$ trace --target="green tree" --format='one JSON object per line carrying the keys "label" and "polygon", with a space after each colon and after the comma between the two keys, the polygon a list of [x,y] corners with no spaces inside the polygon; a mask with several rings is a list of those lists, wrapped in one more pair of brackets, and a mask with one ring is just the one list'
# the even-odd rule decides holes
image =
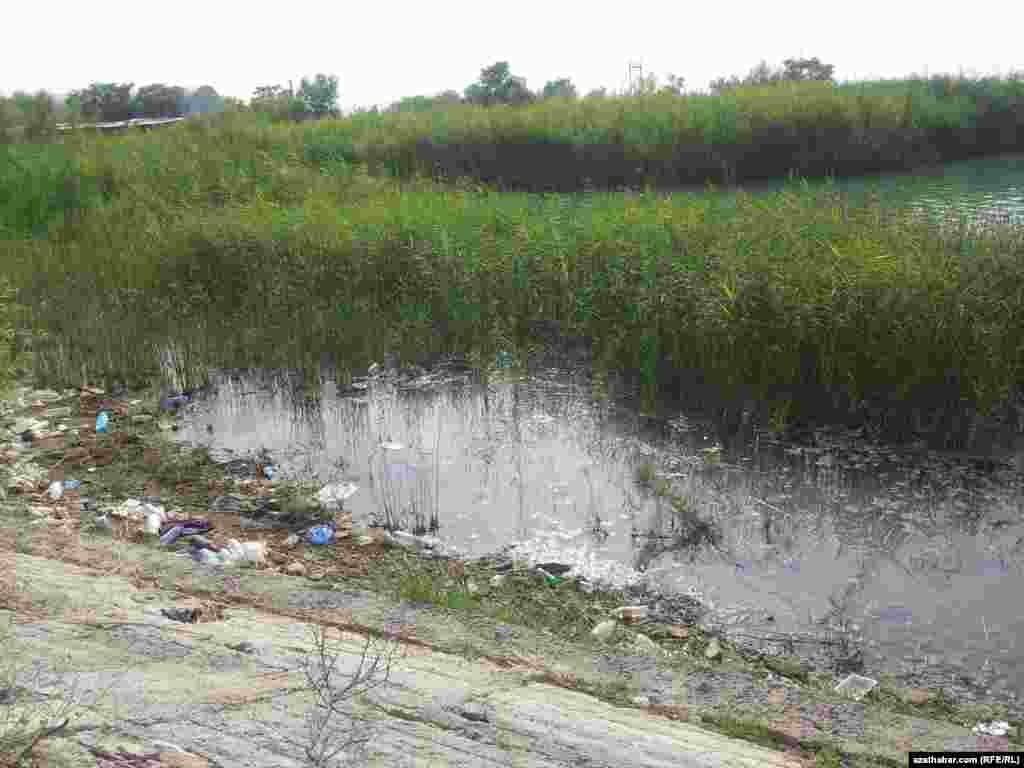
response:
{"label": "green tree", "polygon": [[224,101],[213,87],[208,85],[205,85],[200,87],[186,97],[185,102],[185,111],[190,114],[201,114],[216,113],[224,111],[226,105]]}
{"label": "green tree", "polygon": [[133,83],[92,83],[89,87],[81,91],[72,92],[72,96],[77,97],[83,117],[90,120],[103,121],[119,121],[131,119],[134,106],[132,95]]}
{"label": "green tree", "polygon": [[301,120],[307,113],[305,102],[292,92],[291,88],[286,89],[279,85],[257,86],[250,104],[253,110],[269,114],[273,120]]}
{"label": "green tree", "polygon": [[223,107],[224,111],[235,112],[243,112],[249,110],[249,105],[242,99],[230,96],[223,97]]}
{"label": "green tree", "polygon": [[39,90],[32,99],[30,110],[25,123],[24,137],[30,141],[36,141],[52,137],[56,132],[56,109],[52,97],[44,90]]}
{"label": "green tree", "polygon": [[456,91],[448,90],[432,96],[423,95],[404,97],[388,106],[386,111],[395,112],[424,112],[444,108],[461,103],[462,99]]}
{"label": "green tree", "polygon": [[526,104],[532,102],[535,98],[535,94],[528,89],[525,78],[517,77],[511,77],[501,94],[501,99],[502,103],[518,105]]}
{"label": "green tree", "polygon": [[742,79],[734,75],[728,79],[720,78],[710,83],[710,90],[715,93],[742,86],[773,84],[792,81],[821,80],[832,81],[835,66],[823,64],[818,57],[807,59],[785,59],[783,68],[771,69],[764,59]]}
{"label": "green tree", "polygon": [[541,93],[541,98],[551,98],[555,97],[570,98],[576,98],[578,94],[575,86],[569,78],[560,78],[556,80],[548,81],[544,86]]}
{"label": "green tree", "polygon": [[482,69],[479,81],[468,86],[465,90],[466,102],[488,106],[494,104],[523,104],[533,100],[534,96],[527,88],[525,79],[511,75],[509,64],[505,61],[499,61],[489,67]]}
{"label": "green tree", "polygon": [[684,93],[685,83],[685,78],[669,73],[667,76],[667,83],[661,88],[661,92],[676,95],[681,95]]}
{"label": "green tree", "polygon": [[511,78],[510,67],[508,61],[499,61],[489,67],[482,69],[479,83],[491,93],[496,95],[501,93],[507,86]]}
{"label": "green tree", "polygon": [[302,78],[298,95],[304,104],[307,111],[317,118],[328,116],[336,116],[340,113],[337,108],[338,90],[338,76],[318,73],[313,81]]}
{"label": "green tree", "polygon": [[816,57],[808,59],[788,59],[784,60],[783,80],[810,80],[833,81],[834,66],[824,64]]}
{"label": "green tree", "polygon": [[81,121],[83,114],[81,95],[77,92],[71,92],[65,97],[64,104],[66,117],[69,122],[76,123]]}
{"label": "green tree", "polygon": [[16,136],[15,125],[15,109],[12,99],[0,96],[0,144],[4,144],[13,142]]}
{"label": "green tree", "polygon": [[26,122],[31,114],[33,107],[33,96],[27,92],[19,90],[13,92],[11,96],[11,102],[19,114],[22,122]]}
{"label": "green tree", "polygon": [[149,118],[159,118],[180,116],[184,112],[186,93],[183,88],[176,86],[169,86],[162,84],[152,84],[139,88],[135,96],[135,106],[134,111],[136,115]]}

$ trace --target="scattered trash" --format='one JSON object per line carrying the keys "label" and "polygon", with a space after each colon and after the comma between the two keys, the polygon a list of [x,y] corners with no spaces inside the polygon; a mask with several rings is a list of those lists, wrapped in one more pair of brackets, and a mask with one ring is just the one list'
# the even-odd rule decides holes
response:
{"label": "scattered trash", "polygon": [[109,412],[105,410],[102,410],[97,413],[95,426],[95,430],[97,433],[106,432],[110,416]]}
{"label": "scattered trash", "polygon": [[146,515],[143,529],[146,534],[158,534],[162,523],[163,523],[163,516],[157,512],[151,512]]}
{"label": "scattered trash", "polygon": [[386,541],[399,546],[420,550],[433,548],[434,544],[425,537],[416,536],[410,533],[403,531],[395,531],[391,532],[385,531],[384,536]]}
{"label": "scattered trash", "polygon": [[63,494],[64,486],[62,481],[54,481],[49,485],[48,492],[49,497],[53,500],[59,500]]}
{"label": "scattered trash", "polygon": [[321,489],[318,494],[318,499],[324,511],[331,512],[340,511],[342,503],[353,495],[358,491],[358,486],[352,483],[340,483],[338,484],[330,484]]}
{"label": "scattered trash", "polygon": [[971,731],[976,734],[984,734],[992,736],[1003,736],[1007,734],[1010,728],[1009,723],[1002,721],[993,721],[985,723],[979,721]]}
{"label": "scattered trash", "polygon": [[248,654],[255,654],[257,650],[256,646],[252,643],[248,641],[242,641],[236,644],[228,644],[227,646],[229,649]]}
{"label": "scattered trash", "polygon": [[704,655],[707,660],[716,660],[722,655],[722,651],[720,643],[717,638],[712,638],[706,647]]}
{"label": "scattered trash", "polygon": [[74,479],[65,480],[63,486],[65,490],[75,490],[79,488],[81,484],[81,481]]}
{"label": "scattered trash", "polygon": [[104,514],[96,517],[95,520],[95,524],[99,527],[112,531],[113,529],[113,524],[110,519],[109,514]]}
{"label": "scattered trash", "polygon": [[513,366],[514,359],[512,354],[506,351],[500,351],[496,354],[495,363],[496,367],[500,369],[507,369]]}
{"label": "scattered trash", "polygon": [[500,587],[504,582],[507,577],[503,574],[497,574],[492,577],[489,584],[493,587]]}
{"label": "scattered trash", "polygon": [[403,444],[395,442],[385,442],[381,444],[381,448],[385,450],[394,451],[398,451],[403,450],[405,446]]}
{"label": "scattered trash", "polygon": [[201,612],[197,609],[173,608],[169,609],[162,609],[161,613],[169,619],[185,623],[196,623]]}
{"label": "scattered trash", "polygon": [[172,544],[181,534],[184,526],[176,525],[171,528],[161,535],[159,540],[161,546],[166,546]]}
{"label": "scattered trash", "polygon": [[159,407],[162,410],[176,410],[189,402],[190,398],[188,394],[182,393],[175,393],[177,394],[166,395],[160,398]]}
{"label": "scattered trash", "polygon": [[225,564],[225,560],[219,552],[203,548],[193,550],[193,556],[198,562],[209,565],[221,565]]}
{"label": "scattered trash", "polygon": [[855,674],[850,674],[834,688],[835,691],[858,701],[879,684],[876,680]]}
{"label": "scattered trash", "polygon": [[234,539],[230,539],[223,550],[219,553],[225,564],[242,561],[261,563],[265,562],[266,556],[266,546],[265,542],[249,542],[241,543]]}
{"label": "scattered trash", "polygon": [[159,527],[160,539],[160,544],[165,546],[172,543],[182,536],[191,536],[206,533],[211,529],[211,525],[207,521],[200,519],[193,519],[179,520],[175,519],[163,522]]}
{"label": "scattered trash", "polygon": [[616,620],[605,620],[596,625],[590,634],[600,640],[604,640],[611,636],[615,629],[616,625]]}
{"label": "scattered trash", "polygon": [[263,473],[264,477],[268,480],[272,480],[274,474],[275,468],[271,465],[263,465]]}
{"label": "scattered trash", "polygon": [[611,611],[617,618],[626,623],[636,623],[647,617],[649,612],[648,606],[624,606]]}
{"label": "scattered trash", "polygon": [[306,534],[306,538],[309,543],[316,545],[323,545],[329,543],[333,540],[335,533],[335,524],[332,522],[315,526],[308,530]]}
{"label": "scattered trash", "polygon": [[165,511],[163,506],[152,502],[129,498],[112,511],[113,516],[125,519],[136,520],[144,520],[144,530],[147,524],[146,521],[149,516],[154,514],[158,516],[162,522],[166,516]]}
{"label": "scattered trash", "polygon": [[539,567],[534,568],[542,577],[546,585],[551,586],[556,586],[561,581],[560,577],[554,575]]}
{"label": "scattered trash", "polygon": [[565,564],[554,562],[536,563],[536,567],[551,575],[560,577],[563,576],[573,569],[572,565]]}

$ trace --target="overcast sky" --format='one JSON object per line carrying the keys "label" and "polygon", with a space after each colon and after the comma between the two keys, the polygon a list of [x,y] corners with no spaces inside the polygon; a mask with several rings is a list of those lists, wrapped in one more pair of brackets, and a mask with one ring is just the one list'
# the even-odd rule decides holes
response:
{"label": "overcast sky", "polygon": [[691,3],[673,2],[609,3],[521,0],[514,3],[343,1],[331,3],[296,0],[278,5],[220,0],[181,0],[167,5],[111,0],[99,4],[58,0],[54,3],[6,2],[3,14],[5,32],[0,50],[0,92],[44,89],[62,93],[94,82],[130,81],[139,86],[157,82],[193,88],[209,83],[221,94],[248,99],[257,85],[295,82],[319,72],[338,75],[340,107],[386,105],[403,96],[463,89],[479,77],[480,69],[502,59],[536,91],[548,80],[568,76],[582,93],[602,85],[616,91],[626,84],[629,61],[638,61],[662,83],[669,72],[685,77],[688,88],[705,88],[714,77],[745,73],[763,58],[774,67],[788,57],[816,57],[834,66],[838,80],[963,71],[969,74],[1001,74],[1024,69],[1024,47],[1019,42],[1024,23],[1024,2],[1012,1],[955,8],[930,0],[865,0],[853,3],[795,1]]}

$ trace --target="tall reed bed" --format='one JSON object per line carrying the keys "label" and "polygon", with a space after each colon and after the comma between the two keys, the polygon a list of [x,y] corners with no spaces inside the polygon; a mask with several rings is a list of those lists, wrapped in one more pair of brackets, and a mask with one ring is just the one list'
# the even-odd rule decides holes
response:
{"label": "tall reed bed", "polygon": [[[199,339],[214,364],[294,365],[327,349],[356,365],[389,351],[492,351],[500,345],[521,343],[535,321],[555,321],[564,331],[591,337],[598,364],[636,370],[648,387],[664,387],[680,371],[696,371],[705,385],[726,396],[763,398],[795,416],[828,406],[850,408],[864,400],[935,408],[992,407],[1024,379],[1019,341],[1024,330],[1024,240],[1019,229],[951,233],[874,203],[853,209],[834,192],[796,187],[762,198],[740,194],[733,205],[712,196],[596,193],[576,196],[499,193],[465,184],[449,188],[418,180],[398,186],[348,164],[349,138],[333,125],[274,128],[228,123],[222,128],[186,128],[114,144],[101,140],[73,158],[91,179],[110,178],[108,197],[71,223],[51,222],[47,237],[5,241],[6,259],[21,302],[61,346],[71,371],[132,367],[171,330]],[[318,141],[320,159],[311,160],[303,149]],[[319,167],[328,156],[336,172]]]}
{"label": "tall reed bed", "polygon": [[744,87],[713,95],[657,95],[545,100],[526,107],[485,107],[462,105],[430,112],[389,114],[359,113],[330,128],[373,171],[405,178],[416,172],[442,178],[468,177],[507,189],[574,191],[590,186],[606,188],[728,183],[796,174],[805,176],[848,175],[911,168],[923,163],[1024,149],[1024,78],[931,77],[834,85],[818,81]]}

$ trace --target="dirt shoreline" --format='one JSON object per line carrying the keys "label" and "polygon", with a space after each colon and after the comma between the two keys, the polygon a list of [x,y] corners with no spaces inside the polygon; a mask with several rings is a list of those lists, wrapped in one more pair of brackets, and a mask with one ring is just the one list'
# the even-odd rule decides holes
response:
{"label": "dirt shoreline", "polygon": [[[283,643],[275,628],[318,621],[350,635],[382,635],[401,625],[406,647],[445,661],[517,674],[517,692],[528,700],[538,685],[567,707],[581,706],[580,693],[615,710],[641,714],[655,731],[666,724],[739,738],[784,752],[786,758],[823,765],[904,765],[909,749],[1021,750],[1019,722],[1004,737],[972,734],[973,723],[1007,718],[993,707],[957,707],[932,690],[895,690],[884,682],[862,702],[851,701],[834,692],[834,677],[800,669],[799,659],[750,659],[692,624],[663,622],[628,624],[615,620],[608,637],[599,641],[590,632],[629,598],[618,592],[581,593],[568,582],[553,585],[525,569],[511,570],[502,586],[492,586],[494,560],[466,563],[466,575],[453,578],[444,561],[426,561],[376,540],[376,535],[339,527],[341,537],[329,546],[286,545],[287,529],[247,530],[236,512],[209,512],[210,495],[238,490],[250,509],[274,483],[224,484],[223,468],[174,445],[167,437],[170,418],[157,409],[155,391],[124,393],[116,399],[99,392],[60,392],[32,409],[31,390],[24,384],[4,405],[0,474],[6,487],[15,474],[23,481],[0,500],[0,551],[6,583],[0,612],[13,618],[17,639],[52,661],[77,627],[105,633],[135,623],[157,630],[161,638],[181,632],[243,634],[242,627],[275,649]],[[183,544],[163,548],[140,531],[140,521],[111,519],[113,532],[95,526],[95,512],[81,509],[84,498],[107,510],[127,498],[145,496],[213,523],[217,538],[265,539],[269,557],[264,565],[223,569],[198,567]],[[204,608],[215,620],[191,624],[170,621],[154,612],[155,607]],[[80,660],[74,670],[86,674],[130,660],[94,645],[92,661]],[[84,748],[81,738],[98,733],[99,725],[70,737],[47,739],[69,761]],[[13,426],[24,426],[26,418],[44,422],[30,447],[11,449]],[[54,501],[46,496],[50,483],[73,477],[82,481],[81,488]],[[281,505],[296,519],[308,512],[298,488]],[[410,710],[436,730],[443,716],[422,702]],[[111,431],[95,432],[96,411],[109,406]],[[178,706],[197,704],[180,690],[168,700]],[[97,597],[97,583],[108,586],[106,597]],[[23,477],[30,466],[36,467],[34,479]],[[427,600],[414,600],[417,588]]]}

